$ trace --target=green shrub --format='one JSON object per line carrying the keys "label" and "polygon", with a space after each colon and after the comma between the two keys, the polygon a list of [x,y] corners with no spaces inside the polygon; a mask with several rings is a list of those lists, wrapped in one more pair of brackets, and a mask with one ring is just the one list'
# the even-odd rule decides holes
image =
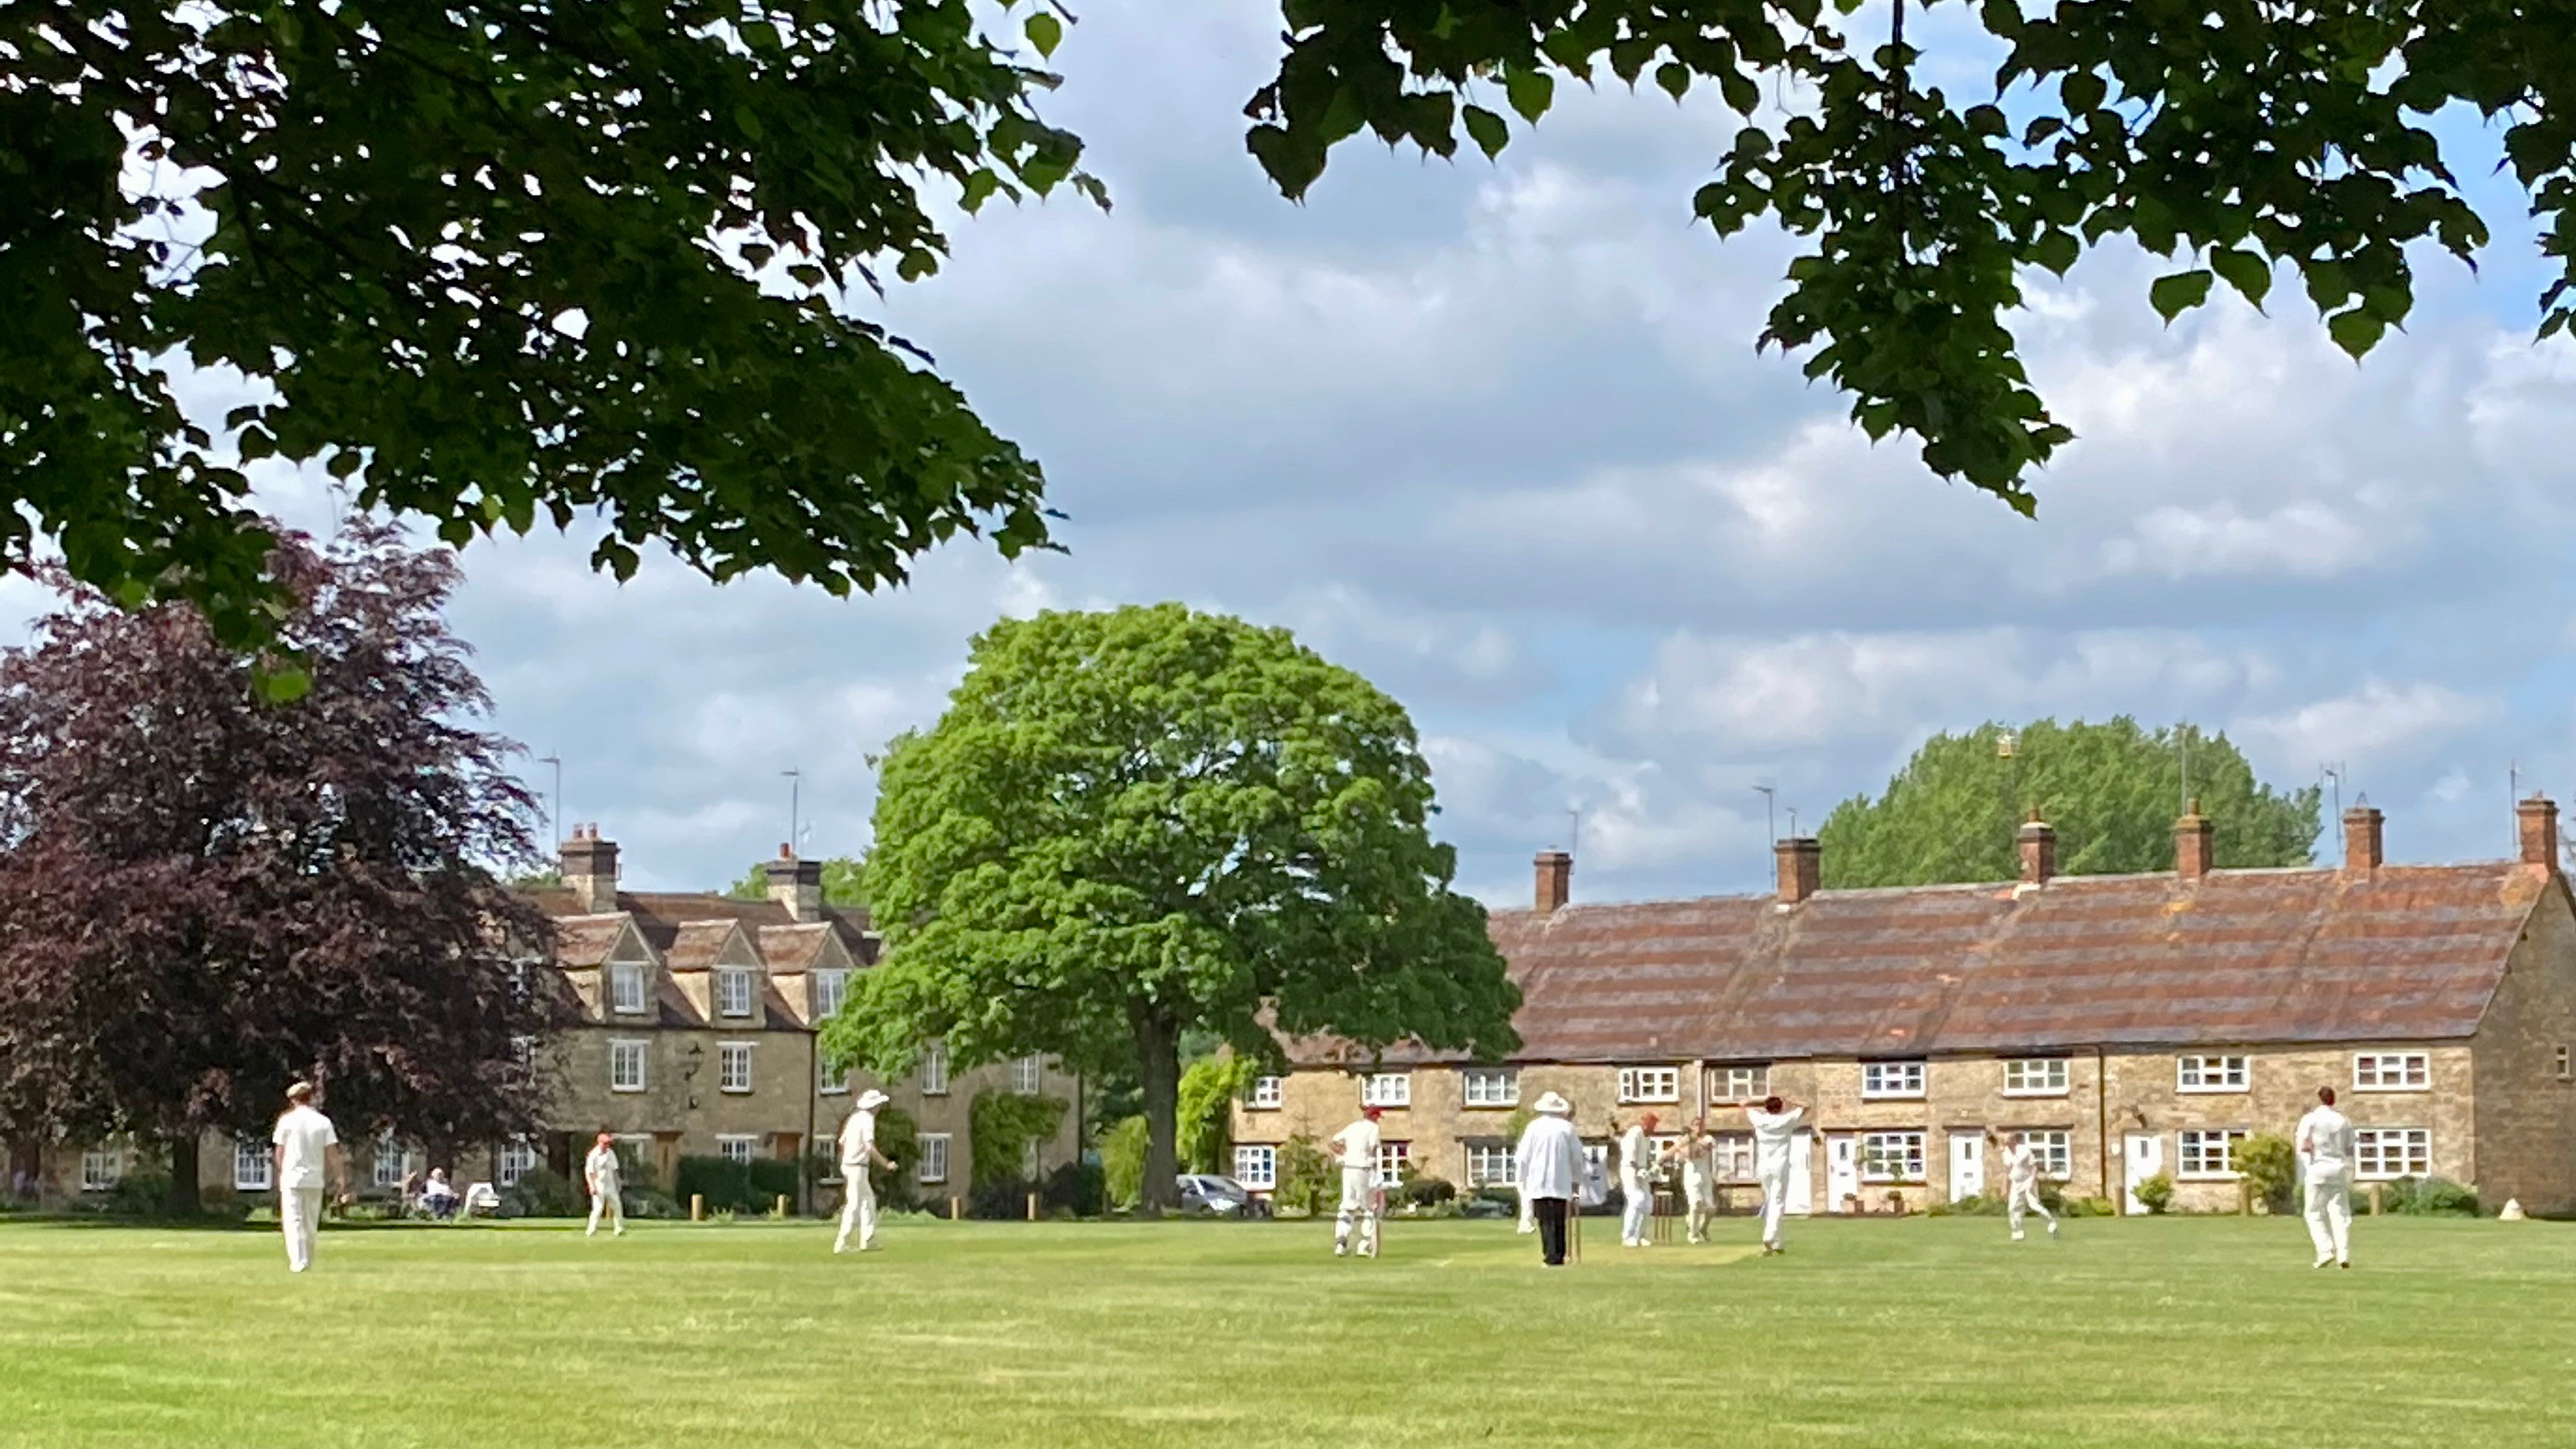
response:
{"label": "green shrub", "polygon": [[1101,1155],[1107,1198],[1113,1210],[1130,1210],[1141,1201],[1149,1130],[1147,1120],[1141,1115],[1127,1118],[1115,1124],[1101,1138]]}
{"label": "green shrub", "polygon": [[510,1217],[558,1218],[580,1216],[584,1207],[570,1179],[548,1167],[538,1166],[530,1169],[511,1187],[501,1191],[502,1213]]}
{"label": "green shrub", "polygon": [[1048,1177],[1043,1188],[1042,1205],[1049,1213],[1067,1213],[1080,1217],[1098,1217],[1106,1208],[1105,1174],[1100,1164],[1088,1162],[1072,1162],[1058,1166]]}
{"label": "green shrub", "polygon": [[989,1089],[978,1093],[970,1106],[969,1124],[972,1161],[970,1181],[974,1187],[1025,1181],[1029,1145],[1053,1137],[1069,1109],[1065,1100],[1049,1096],[998,1092]]}
{"label": "green shrub", "polygon": [[625,1217],[642,1220],[670,1220],[685,1217],[685,1208],[668,1194],[653,1188],[628,1187],[620,1193]]}
{"label": "green shrub", "polygon": [[876,1120],[876,1143],[878,1150],[895,1163],[894,1168],[870,1167],[870,1181],[882,1211],[911,1211],[921,1203],[917,1172],[920,1156],[918,1122],[902,1109],[889,1105],[879,1108]]}
{"label": "green shrub", "polygon": [[2162,1215],[2168,1211],[2175,1191],[2173,1179],[2168,1173],[2158,1173],[2137,1184],[2130,1192],[2150,1214]]}
{"label": "green shrub", "polygon": [[1273,1202],[1274,1210],[1281,1213],[1313,1215],[1333,1209],[1339,1198],[1339,1165],[1313,1138],[1298,1134],[1280,1146],[1275,1156]]}
{"label": "green shrub", "polygon": [[2085,1196],[2072,1196],[2061,1199],[2057,1209],[2063,1216],[2080,1218],[2101,1217],[2111,1217],[2119,1215],[2118,1205],[2108,1198]]}
{"label": "green shrub", "polygon": [[2231,1154],[2232,1165],[2255,1197],[2274,1213],[2286,1213],[2292,1209],[2298,1174],[2295,1149],[2288,1139],[2277,1134],[2257,1133],[2235,1141]]}
{"label": "green shrub", "polygon": [[2387,1184],[2383,1190],[2382,1211],[2394,1214],[2433,1216],[2477,1216],[2481,1210],[2477,1193],[2463,1185],[2437,1177],[2421,1179],[2404,1178]]}
{"label": "green shrub", "polygon": [[1458,1191],[1452,1183],[1435,1176],[1407,1176],[1395,1196],[1404,1204],[1417,1208],[1428,1208],[1453,1202],[1458,1197]]}
{"label": "green shrub", "polygon": [[770,1214],[779,1195],[786,1195],[792,1204],[798,1189],[797,1164],[783,1159],[761,1158],[740,1162],[719,1156],[682,1156],[677,1164],[675,1198],[682,1203],[702,1194],[708,1213]]}
{"label": "green shrub", "polygon": [[172,1181],[167,1174],[157,1171],[141,1171],[124,1174],[102,1197],[103,1210],[111,1216],[134,1218],[152,1218],[165,1214]]}
{"label": "green shrub", "polygon": [[1027,1197],[1032,1187],[1026,1180],[1015,1179],[972,1186],[967,1197],[966,1213],[969,1218],[999,1221],[1021,1221],[1027,1217]]}

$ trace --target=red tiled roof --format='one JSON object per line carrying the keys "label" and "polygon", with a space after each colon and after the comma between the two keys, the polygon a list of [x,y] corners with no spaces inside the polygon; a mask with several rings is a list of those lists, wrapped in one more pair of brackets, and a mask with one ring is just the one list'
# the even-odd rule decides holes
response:
{"label": "red tiled roof", "polygon": [[671,931],[668,943],[658,943],[670,970],[705,970],[715,965],[737,928],[731,920],[693,920],[681,923]]}
{"label": "red tiled roof", "polygon": [[602,965],[624,930],[625,917],[613,916],[560,916],[554,920],[554,949],[556,964],[566,968],[588,968]]}
{"label": "red tiled roof", "polygon": [[[628,915],[657,951],[669,955],[684,926],[704,922],[736,922],[757,933],[773,927],[797,927],[787,908],[771,900],[748,900],[715,893],[618,893],[617,910]],[[807,925],[826,925],[839,935],[855,961],[863,966],[875,963],[876,946],[866,911],[826,906],[824,921]],[[554,888],[529,892],[529,899],[559,924],[568,919],[603,919],[584,915],[576,897],[568,889]]]}
{"label": "red tiled roof", "polygon": [[[2032,892],[1996,885],[1825,892],[1784,911],[1767,895],[1493,913],[1489,930],[1526,998],[1516,1020],[1526,1060],[1770,1059],[2195,1043],[2245,1044],[2461,1038],[2476,1031],[2531,909],[2554,879],[2538,868],[2506,862],[2463,866],[2385,867],[2363,875],[2316,869],[2217,872],[2193,884],[2173,876],[2061,877]],[[1294,1043],[1291,1058],[1312,1062],[1352,1059],[1330,1042]],[[1451,1058],[1390,1051],[1388,1062]]]}

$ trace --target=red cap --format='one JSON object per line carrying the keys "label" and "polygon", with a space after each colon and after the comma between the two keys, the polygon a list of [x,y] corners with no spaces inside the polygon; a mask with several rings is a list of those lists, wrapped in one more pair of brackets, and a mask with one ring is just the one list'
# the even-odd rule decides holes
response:
{"label": "red cap", "polygon": [[1377,1106],[1372,1105],[1363,1107],[1362,1112],[1365,1119],[1372,1121],[1378,1121],[1383,1116],[1383,1109]]}

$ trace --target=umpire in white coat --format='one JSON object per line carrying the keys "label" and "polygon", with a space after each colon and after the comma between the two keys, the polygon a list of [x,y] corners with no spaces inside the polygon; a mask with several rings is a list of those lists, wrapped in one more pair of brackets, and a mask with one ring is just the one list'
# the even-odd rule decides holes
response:
{"label": "umpire in white coat", "polygon": [[1567,1252],[1568,1218],[1583,1182],[1587,1165],[1582,1141],[1571,1122],[1572,1104],[1553,1090],[1543,1095],[1533,1106],[1537,1115],[1526,1127],[1516,1149],[1516,1178],[1540,1236],[1544,1263],[1549,1266],[1563,1266]]}

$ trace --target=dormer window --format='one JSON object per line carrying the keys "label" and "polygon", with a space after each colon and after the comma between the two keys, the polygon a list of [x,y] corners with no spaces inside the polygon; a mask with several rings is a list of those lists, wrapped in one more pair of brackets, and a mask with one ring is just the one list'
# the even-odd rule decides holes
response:
{"label": "dormer window", "polygon": [[646,967],[638,963],[615,963],[610,968],[612,998],[612,1011],[623,1014],[639,1014],[646,1010]]}
{"label": "dormer window", "polygon": [[813,1016],[818,1021],[838,1014],[846,995],[848,972],[840,970],[823,970],[812,973]]}
{"label": "dormer window", "polygon": [[719,1015],[727,1017],[746,1017],[752,1014],[753,992],[753,972],[746,968],[729,967],[719,969],[715,972]]}

